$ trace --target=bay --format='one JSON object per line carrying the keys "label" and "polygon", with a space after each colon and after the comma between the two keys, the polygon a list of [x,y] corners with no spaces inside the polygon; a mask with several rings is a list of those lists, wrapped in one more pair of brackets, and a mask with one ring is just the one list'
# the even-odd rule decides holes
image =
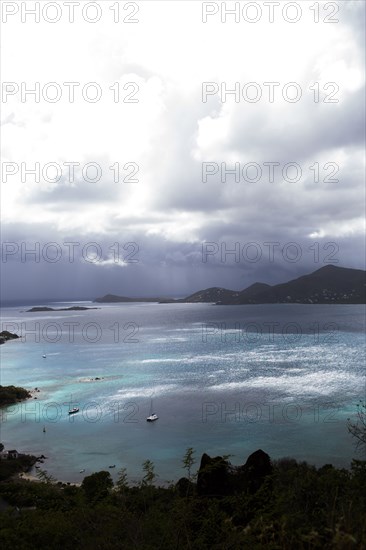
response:
{"label": "bay", "polygon": [[[198,459],[203,452],[213,455],[230,454],[233,464],[242,464],[251,452],[261,448],[273,458],[289,456],[318,465],[326,463],[347,467],[355,454],[352,439],[347,431],[347,418],[355,414],[357,402],[364,398],[365,326],[364,305],[318,305],[284,304],[241,306],[216,306],[212,304],[171,304],[133,303],[98,305],[98,310],[27,313],[25,306],[5,307],[2,314],[2,329],[22,334],[22,338],[1,346],[1,385],[12,384],[39,390],[32,399],[3,411],[1,438],[6,447],[48,457],[43,467],[58,480],[80,482],[85,475],[115,465],[110,471],[115,478],[120,467],[126,467],[130,478],[135,481],[142,477],[141,463],[147,459],[153,460],[160,483],[176,480],[184,474],[181,459],[187,447],[194,447]],[[146,418],[150,412],[151,400],[160,420],[147,424]],[[67,307],[76,303],[59,302],[46,304],[52,307]],[[68,410],[75,405],[81,408],[78,414],[69,417]],[[95,306],[87,301],[78,305]]]}

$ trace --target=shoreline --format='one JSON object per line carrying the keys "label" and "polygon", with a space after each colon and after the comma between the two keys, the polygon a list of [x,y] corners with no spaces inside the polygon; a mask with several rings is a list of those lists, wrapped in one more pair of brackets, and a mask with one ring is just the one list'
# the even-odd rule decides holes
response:
{"label": "shoreline", "polygon": [[[37,476],[32,473],[26,472],[21,472],[17,475],[17,479],[38,483],[44,483],[44,481],[40,480]],[[58,479],[54,481],[49,484],[56,486],[55,485],[61,484],[69,486],[74,486],[81,487],[82,482],[75,482],[63,481]]]}

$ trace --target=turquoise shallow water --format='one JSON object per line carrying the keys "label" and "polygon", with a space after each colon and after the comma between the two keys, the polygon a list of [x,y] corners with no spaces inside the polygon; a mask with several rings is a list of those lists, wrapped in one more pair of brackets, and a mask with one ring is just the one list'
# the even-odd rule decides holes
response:
{"label": "turquoise shallow water", "polygon": [[[181,459],[187,446],[193,446],[199,453],[232,454],[232,463],[242,463],[251,452],[260,447],[273,457],[290,456],[317,464],[330,463],[347,467],[355,453],[346,428],[346,418],[355,413],[357,401],[365,396],[364,306],[328,305],[215,306],[208,304],[120,304],[102,305],[100,309],[78,312],[26,313],[21,306],[3,309],[2,328],[22,334],[24,338],[1,346],[1,383],[41,389],[33,395],[37,398],[8,409],[3,415],[1,437],[6,447],[48,456],[45,469],[60,480],[80,481],[85,474],[116,464],[111,473],[115,476],[119,467],[126,467],[131,478],[138,479],[141,474],[141,464],[147,458],[154,461],[161,482],[182,476]],[[150,409],[152,394],[154,408],[160,419],[151,425],[145,421]],[[72,417],[67,414],[69,406],[80,406],[80,413]]]}

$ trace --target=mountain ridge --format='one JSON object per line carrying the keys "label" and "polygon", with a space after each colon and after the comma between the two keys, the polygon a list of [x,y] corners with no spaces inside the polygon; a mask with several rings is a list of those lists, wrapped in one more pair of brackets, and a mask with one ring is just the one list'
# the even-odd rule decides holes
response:
{"label": "mountain ridge", "polygon": [[269,285],[265,283],[257,282],[242,290],[232,290],[221,287],[212,287],[200,290],[182,299],[158,298],[131,298],[108,294],[93,301],[100,303],[143,302],[176,303],[214,303],[218,305],[238,305],[284,303],[327,304],[331,303],[346,304],[365,304],[366,274],[364,270],[336,266],[329,264],[315,271],[285,282],[274,285]]}

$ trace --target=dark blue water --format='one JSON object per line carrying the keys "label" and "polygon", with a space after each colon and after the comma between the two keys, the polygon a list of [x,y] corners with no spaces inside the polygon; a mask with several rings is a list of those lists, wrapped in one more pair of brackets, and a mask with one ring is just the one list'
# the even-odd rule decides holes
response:
{"label": "dark blue water", "polygon": [[[119,467],[126,467],[132,479],[140,478],[142,462],[148,458],[154,461],[161,482],[178,478],[183,474],[181,459],[187,447],[192,445],[199,453],[232,454],[232,463],[242,463],[251,452],[261,447],[274,458],[290,456],[320,465],[329,462],[347,467],[355,453],[346,425],[346,418],[355,413],[358,400],[364,397],[365,340],[364,335],[364,306],[330,305],[306,305],[216,306],[208,304],[121,304],[102,305],[100,309],[78,312],[26,313],[21,306],[3,309],[2,328],[24,335],[22,339],[1,346],[2,364],[1,383],[41,389],[33,395],[38,398],[9,409],[2,422],[2,440],[7,447],[49,456],[45,468],[60,480],[78,481],[89,473],[116,464],[112,472],[115,476]],[[152,424],[145,422],[152,405],[160,420]],[[69,406],[80,406],[80,413],[72,417],[67,414]],[[66,307],[71,304],[59,303],[54,307]]]}

